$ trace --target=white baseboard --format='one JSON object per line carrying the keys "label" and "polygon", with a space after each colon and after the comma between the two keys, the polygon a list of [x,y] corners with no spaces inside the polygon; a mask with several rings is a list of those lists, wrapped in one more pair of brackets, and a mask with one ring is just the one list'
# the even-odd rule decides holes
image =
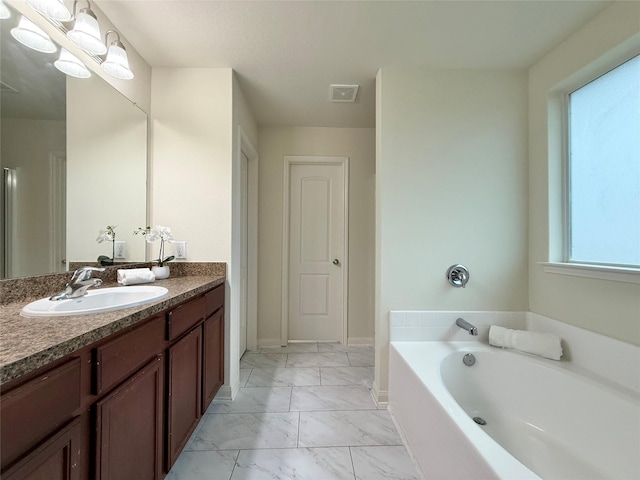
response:
{"label": "white baseboard", "polygon": [[389,397],[388,390],[380,390],[378,384],[374,381],[372,386],[371,393],[375,402],[379,405],[387,405],[389,401]]}
{"label": "white baseboard", "polygon": [[[369,346],[374,346],[374,337],[349,337],[347,341],[348,345]],[[265,339],[258,339],[257,345],[259,349],[260,348],[274,347],[281,346],[281,339],[271,339],[267,338]],[[306,342],[299,342],[293,341],[290,343],[308,343]]]}
{"label": "white baseboard", "polygon": [[351,346],[373,346],[374,344],[374,338],[372,337],[349,337],[347,341],[348,345]]}
{"label": "white baseboard", "polygon": [[280,337],[275,339],[258,339],[257,346],[258,344],[258,348],[268,347],[272,347],[281,346],[281,341]]}
{"label": "white baseboard", "polygon": [[234,387],[226,385],[221,386],[213,401],[214,402],[225,402],[232,401],[238,393],[240,386],[238,382]]}

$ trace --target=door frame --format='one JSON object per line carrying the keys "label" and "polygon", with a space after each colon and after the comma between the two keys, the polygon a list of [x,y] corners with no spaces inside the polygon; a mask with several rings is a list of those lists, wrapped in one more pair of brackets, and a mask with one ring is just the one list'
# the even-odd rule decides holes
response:
{"label": "door frame", "polygon": [[62,273],[67,271],[66,248],[66,154],[63,152],[50,152],[49,157],[50,179],[50,184],[49,201],[50,199],[49,219],[52,233],[49,247],[50,251],[50,272]]}
{"label": "door frame", "polygon": [[282,267],[282,283],[281,288],[282,294],[281,313],[281,346],[287,346],[289,335],[288,329],[289,325],[289,257],[290,249],[289,245],[290,225],[289,217],[290,189],[290,172],[292,165],[333,165],[342,167],[344,182],[344,236],[343,249],[341,253],[343,293],[341,343],[347,346],[348,338],[348,281],[349,261],[348,257],[349,245],[349,157],[325,156],[284,156],[283,208]]}
{"label": "door frame", "polygon": [[[246,195],[247,222],[246,229],[247,241],[246,248],[247,268],[246,291],[244,295],[240,295],[239,300],[246,299],[245,311],[247,327],[246,350],[257,350],[257,318],[258,278],[258,170],[259,158],[256,150],[243,130],[239,126],[238,145],[239,161],[242,162],[242,153],[247,157],[247,192],[241,192],[240,195]],[[238,332],[240,326],[238,323]]]}

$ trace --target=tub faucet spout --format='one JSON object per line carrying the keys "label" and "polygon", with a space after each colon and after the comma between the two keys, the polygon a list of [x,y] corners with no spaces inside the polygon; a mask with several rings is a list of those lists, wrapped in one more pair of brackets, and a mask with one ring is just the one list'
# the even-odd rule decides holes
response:
{"label": "tub faucet spout", "polygon": [[465,320],[459,317],[456,321],[456,325],[461,328],[467,331],[470,335],[477,336],[478,334],[477,327],[473,325]]}

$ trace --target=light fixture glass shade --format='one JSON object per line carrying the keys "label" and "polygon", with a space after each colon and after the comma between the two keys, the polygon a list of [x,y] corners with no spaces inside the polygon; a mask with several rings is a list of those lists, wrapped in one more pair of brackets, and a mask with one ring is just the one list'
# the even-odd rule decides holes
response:
{"label": "light fixture glass shade", "polygon": [[121,79],[126,79],[124,80],[132,79],[134,75],[129,66],[128,59],[126,51],[120,42],[113,42],[109,47],[106,59],[101,64],[101,68],[106,72],[112,76]]}
{"label": "light fixture glass shade", "polygon": [[94,55],[102,55],[106,53],[107,49],[101,39],[99,24],[93,12],[89,9],[82,9],[78,14],[73,29],[67,32],[67,38],[82,49]]}
{"label": "light fixture glass shade", "polygon": [[17,27],[11,29],[11,35],[22,44],[34,50],[44,53],[52,53],[56,51],[57,47],[46,33],[27,18],[22,16]]}
{"label": "light fixture glass shade", "polygon": [[70,12],[64,4],[62,0],[26,0],[26,2],[39,12],[45,16],[62,22],[71,20],[72,16]]}
{"label": "light fixture glass shade", "polygon": [[1,1],[0,2],[0,19],[5,19],[10,18],[11,14],[7,6]]}
{"label": "light fixture glass shade", "polygon": [[62,47],[59,59],[54,62],[54,66],[59,70],[67,75],[79,78],[87,78],[91,76],[91,73],[87,67],[75,56]]}

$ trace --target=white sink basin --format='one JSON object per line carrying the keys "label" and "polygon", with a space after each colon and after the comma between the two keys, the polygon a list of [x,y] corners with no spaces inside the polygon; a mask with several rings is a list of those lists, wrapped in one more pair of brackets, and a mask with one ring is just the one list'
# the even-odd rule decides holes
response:
{"label": "white sink basin", "polygon": [[21,310],[21,315],[27,317],[76,315],[106,312],[140,305],[157,300],[166,295],[168,291],[165,287],[155,286],[122,286],[97,289],[88,291],[87,295],[77,298],[54,301],[44,298],[30,303]]}

